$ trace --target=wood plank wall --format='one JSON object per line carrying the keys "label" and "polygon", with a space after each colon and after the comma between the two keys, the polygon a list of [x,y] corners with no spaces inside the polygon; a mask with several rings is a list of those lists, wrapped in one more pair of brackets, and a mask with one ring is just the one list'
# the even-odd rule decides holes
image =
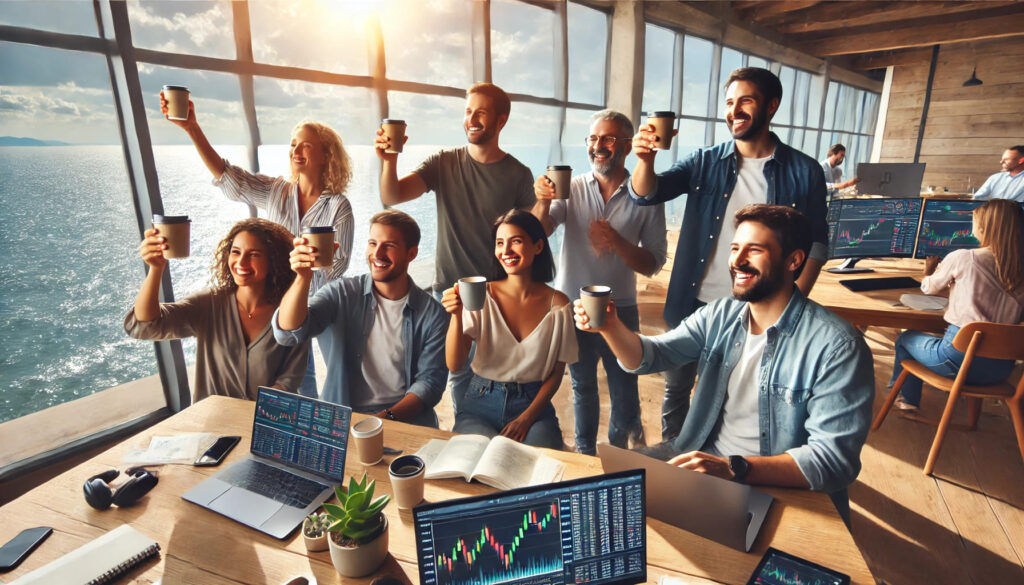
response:
{"label": "wood plank wall", "polygon": [[[1000,170],[999,163],[1002,152],[1009,146],[1024,143],[1024,76],[1020,65],[1024,52],[1024,36],[1003,39],[942,45],[940,49],[923,140],[920,161],[927,163],[923,186],[947,187],[951,192],[966,192],[970,184],[976,190],[987,177]],[[917,142],[930,64],[926,61],[895,66],[886,124],[884,131],[880,162],[912,162]],[[982,86],[962,87],[963,82],[969,78],[977,62],[977,75],[983,82]]]}

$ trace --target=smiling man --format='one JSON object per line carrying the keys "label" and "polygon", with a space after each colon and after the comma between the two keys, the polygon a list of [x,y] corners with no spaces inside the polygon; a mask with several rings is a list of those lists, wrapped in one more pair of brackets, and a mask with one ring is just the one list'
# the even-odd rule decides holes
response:
{"label": "smiling man", "polygon": [[1012,200],[1024,203],[1024,144],[1011,147],[1004,152],[1000,161],[1002,172],[991,175],[972,197],[975,199],[999,198]]}
{"label": "smiling man", "polygon": [[[790,206],[748,205],[736,212],[728,259],[732,298],[719,299],[700,308],[670,332],[655,337],[638,336],[615,317],[614,306],[608,309],[605,325],[598,330],[626,370],[639,374],[662,371],[690,363],[699,363],[698,381],[687,419],[675,439],[644,451],[681,467],[751,484],[808,488],[829,493],[847,523],[849,516],[846,488],[860,472],[860,451],[868,433],[874,389],[873,358],[861,335],[846,322],[804,296],[796,285],[811,246],[810,220]],[[582,330],[591,330],[588,317],[577,300],[576,323]]]}
{"label": "smiling man", "polygon": [[[667,324],[673,328],[700,306],[730,294],[731,284],[727,264],[734,229],[728,218],[746,204],[765,203],[789,206],[802,212],[809,218],[813,245],[797,285],[804,295],[808,294],[827,256],[826,189],[822,167],[813,159],[784,144],[769,129],[769,124],[780,104],[782,89],[779,79],[767,69],[743,68],[732,72],[725,84],[725,118],[733,140],[698,150],[660,175],[654,172],[655,142],[654,127],[642,126],[633,139],[633,150],[638,159],[630,184],[634,202],[640,205],[656,205],[686,194],[687,198],[663,315]],[[697,365],[690,364],[682,368],[665,372],[666,388],[662,410],[663,439],[669,439],[677,434],[685,419]]]}
{"label": "smiling man", "polygon": [[325,332],[332,337],[331,352],[327,357],[327,376],[321,399],[350,406],[356,411],[426,426],[438,426],[433,408],[442,397],[447,371],[444,359],[444,348],[448,319],[441,305],[415,284],[407,272],[409,263],[417,256],[420,230],[412,216],[396,210],[387,210],[372,216],[366,254],[370,274],[343,278],[330,282],[309,299],[308,292],[312,277],[312,265],[319,252],[302,238],[295,239],[289,262],[297,277],[284,296],[272,320],[275,337],[281,345],[294,345]]}

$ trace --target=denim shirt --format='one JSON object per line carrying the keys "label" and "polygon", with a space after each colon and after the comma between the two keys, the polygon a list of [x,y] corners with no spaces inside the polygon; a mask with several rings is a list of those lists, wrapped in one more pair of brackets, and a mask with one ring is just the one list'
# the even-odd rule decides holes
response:
{"label": "denim shirt", "polygon": [[[734,141],[730,141],[708,148],[700,149],[657,176],[655,188],[645,197],[638,196],[630,184],[630,196],[638,205],[656,205],[673,199],[688,193],[663,315],[666,323],[674,327],[693,311],[699,289],[724,221],[733,221],[732,217],[725,217],[728,203],[737,183],[738,167]],[[783,144],[773,132],[770,136],[776,145],[775,151],[763,168],[767,186],[766,203],[791,206],[808,216],[813,225],[811,257],[824,262],[827,258],[826,190],[824,173],[820,164],[812,158]]]}
{"label": "denim shirt", "polygon": [[[354,381],[362,378],[362,361],[367,339],[374,325],[377,302],[373,292],[373,282],[368,274],[342,278],[329,282],[310,298],[307,318],[297,330],[282,330],[278,323],[279,308],[272,318],[274,335],[280,345],[296,345],[327,330],[331,339],[328,354],[324,356],[327,364],[327,375],[321,400],[351,406],[351,391]],[[407,393],[416,394],[431,410],[440,400],[444,391],[448,373],[444,355],[448,318],[440,303],[413,283],[410,276],[410,292],[403,310],[402,339],[404,346],[404,371]]]}
{"label": "denim shirt", "polygon": [[[758,371],[758,411],[761,455],[791,454],[813,491],[838,492],[854,481],[860,471],[860,452],[868,434],[874,390],[873,358],[861,335],[846,322],[803,296],[796,287],[779,321],[766,329],[767,340]],[[672,331],[653,337],[641,336],[644,358],[634,373],[641,374],[668,370],[699,359],[698,378],[688,415],[672,447],[679,453],[703,449],[720,424],[729,378],[742,352],[747,331],[747,303],[727,298],[703,306]]]}

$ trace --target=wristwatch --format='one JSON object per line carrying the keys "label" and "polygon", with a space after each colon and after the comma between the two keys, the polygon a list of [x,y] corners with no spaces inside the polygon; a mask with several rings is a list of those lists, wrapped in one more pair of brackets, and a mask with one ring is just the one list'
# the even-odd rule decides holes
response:
{"label": "wristwatch", "polygon": [[729,467],[734,476],[733,481],[740,483],[744,483],[750,467],[750,463],[742,456],[736,455],[729,456]]}
{"label": "wristwatch", "polygon": [[386,408],[388,409],[385,409],[385,415],[387,419],[392,420],[396,420],[395,416],[390,408]]}

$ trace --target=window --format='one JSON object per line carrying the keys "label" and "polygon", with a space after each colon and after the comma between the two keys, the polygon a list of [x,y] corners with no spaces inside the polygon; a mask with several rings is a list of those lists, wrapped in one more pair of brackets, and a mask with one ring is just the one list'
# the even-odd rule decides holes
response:
{"label": "window", "polygon": [[494,0],[490,4],[492,74],[494,82],[509,93],[521,93],[543,97],[553,97],[555,85],[554,72],[554,35],[555,19],[553,10],[510,0]]}
{"label": "window", "polygon": [[570,2],[568,2],[568,99],[575,102],[595,104],[604,104],[605,88],[605,74],[608,37],[608,16],[602,12]]}
{"label": "window", "polygon": [[672,95],[673,63],[675,34],[667,29],[647,24],[645,38],[645,59],[642,107],[645,112],[651,111],[674,110],[671,100]]}
{"label": "window", "polygon": [[256,62],[316,69],[334,73],[366,75],[369,71],[366,27],[373,3],[365,2],[322,2],[311,0],[260,0],[249,3],[253,54]]}
{"label": "window", "polygon": [[686,35],[684,43],[683,84],[683,114],[705,118],[708,113],[708,104],[713,53],[713,45],[710,41]]}
{"label": "window", "polygon": [[460,1],[436,2],[423,2],[419,0],[393,0],[382,5],[380,20],[385,46],[387,72],[388,79],[422,82],[453,87],[467,87],[473,83],[472,72],[472,54],[473,38],[472,17],[473,3]]}
{"label": "window", "polygon": [[0,24],[25,27],[41,30],[91,36],[99,36],[92,2],[69,2],[65,0],[35,0],[31,2],[0,2]]}
{"label": "window", "polygon": [[[135,46],[173,53],[184,53],[225,58],[235,58],[235,48],[232,33],[232,7],[229,1],[169,1],[133,0],[127,3],[132,32],[132,39]],[[86,4],[90,3],[63,2],[62,5]]]}

